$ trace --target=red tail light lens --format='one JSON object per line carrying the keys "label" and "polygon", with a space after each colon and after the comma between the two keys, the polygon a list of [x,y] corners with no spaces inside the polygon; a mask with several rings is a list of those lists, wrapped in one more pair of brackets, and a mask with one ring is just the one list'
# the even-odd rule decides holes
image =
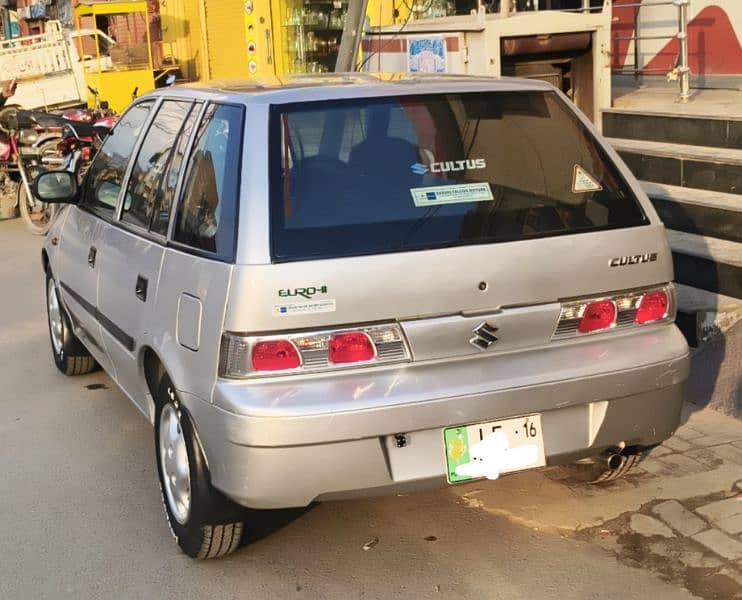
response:
{"label": "red tail light lens", "polygon": [[262,341],[255,344],[252,350],[252,365],[254,370],[259,371],[270,371],[289,370],[299,368],[301,361],[298,352],[294,345],[290,342],[286,340],[272,340],[270,341]]}
{"label": "red tail light lens", "polygon": [[367,334],[360,332],[350,332],[348,333],[342,333],[331,336],[329,344],[329,362],[333,364],[343,364],[369,361],[375,359],[375,351],[373,343]]}
{"label": "red tail light lens", "polygon": [[615,324],[617,315],[616,304],[612,301],[598,301],[587,305],[579,323],[578,331],[583,334],[605,330],[610,328]]}
{"label": "red tail light lens", "polygon": [[329,330],[312,332],[284,333],[274,337],[262,338],[225,332],[221,340],[219,371],[221,377],[238,379],[330,371],[348,368],[405,363],[412,359],[400,325],[392,323],[356,327],[350,330],[346,329]]}
{"label": "red tail light lens", "polygon": [[664,291],[656,291],[643,296],[639,304],[635,319],[636,324],[646,324],[661,320],[667,316],[669,303],[668,294]]}

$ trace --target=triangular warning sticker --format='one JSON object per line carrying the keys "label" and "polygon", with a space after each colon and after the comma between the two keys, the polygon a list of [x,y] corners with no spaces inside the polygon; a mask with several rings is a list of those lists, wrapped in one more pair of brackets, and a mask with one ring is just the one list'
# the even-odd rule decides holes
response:
{"label": "triangular warning sticker", "polygon": [[602,185],[595,180],[588,172],[578,165],[574,165],[574,169],[572,187],[572,193],[580,193],[601,191],[603,189]]}

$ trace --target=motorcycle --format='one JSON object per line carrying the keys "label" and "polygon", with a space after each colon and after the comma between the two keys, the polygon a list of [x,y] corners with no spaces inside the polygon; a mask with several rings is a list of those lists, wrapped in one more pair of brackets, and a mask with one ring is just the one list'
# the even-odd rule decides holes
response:
{"label": "motorcycle", "polygon": [[73,173],[82,179],[85,175],[92,159],[115,124],[117,117],[113,116],[107,116],[92,124],[81,122],[66,124],[63,130],[62,137],[57,146],[57,150],[63,161],[63,170]]}
{"label": "motorcycle", "polygon": [[41,112],[19,110],[18,106],[8,106],[0,110],[0,203],[6,203],[15,195],[14,205],[18,207],[25,224],[32,233],[42,235],[47,232],[56,215],[57,207],[38,201],[31,192],[31,183],[38,174],[45,170],[59,168],[63,165],[57,146],[64,123],[60,117]]}
{"label": "motorcycle", "polygon": [[63,118],[74,122],[92,124],[97,123],[109,118],[116,118],[116,114],[110,110],[108,102],[101,100],[98,90],[88,85],[88,89],[94,98],[94,106],[92,109],[86,108],[76,108],[65,110],[60,113]]}

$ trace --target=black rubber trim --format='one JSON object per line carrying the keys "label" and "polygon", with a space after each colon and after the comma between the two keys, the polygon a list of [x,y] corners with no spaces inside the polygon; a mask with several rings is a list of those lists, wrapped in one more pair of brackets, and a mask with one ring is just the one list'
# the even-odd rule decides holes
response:
{"label": "black rubber trim", "polygon": [[113,337],[126,348],[130,353],[136,348],[134,338],[130,336],[104,315],[92,304],[86,300],[76,292],[63,282],[59,283],[63,290],[68,294],[106,330]]}

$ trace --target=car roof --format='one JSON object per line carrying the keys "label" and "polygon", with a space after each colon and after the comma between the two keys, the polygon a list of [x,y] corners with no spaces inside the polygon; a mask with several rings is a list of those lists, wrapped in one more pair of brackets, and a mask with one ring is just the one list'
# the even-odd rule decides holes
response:
{"label": "car roof", "polygon": [[343,99],[421,94],[477,92],[486,91],[546,91],[555,89],[550,84],[538,80],[503,77],[489,77],[458,75],[408,74],[399,73],[377,74],[353,73],[333,73],[329,74],[306,74],[264,78],[219,80],[179,85],[154,91],[153,95],[167,95],[214,99],[249,104],[279,104],[332,99]]}

